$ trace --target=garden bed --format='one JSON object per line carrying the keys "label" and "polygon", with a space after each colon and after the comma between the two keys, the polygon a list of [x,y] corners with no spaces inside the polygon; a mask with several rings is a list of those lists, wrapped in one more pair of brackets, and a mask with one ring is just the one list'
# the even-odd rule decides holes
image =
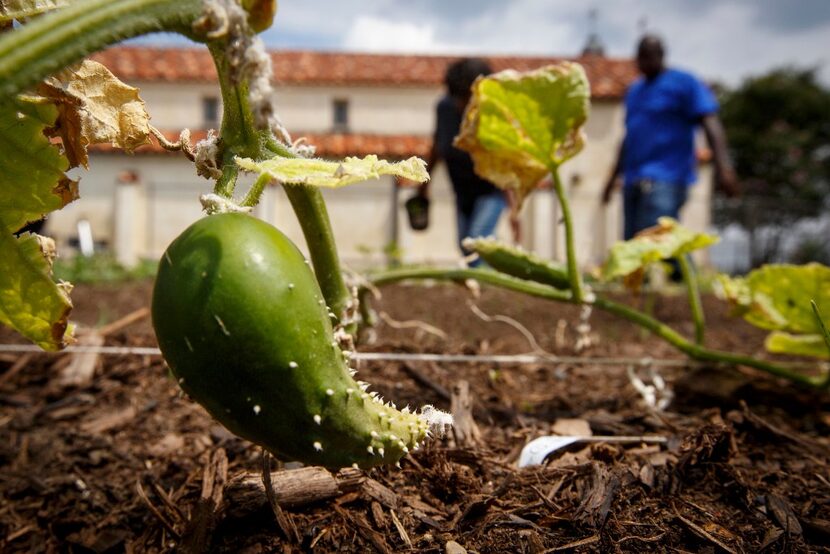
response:
{"label": "garden bed", "polygon": [[[227,552],[404,552],[615,552],[830,552],[830,398],[756,374],[706,368],[658,368],[674,392],[675,402],[662,413],[649,408],[629,380],[626,364],[575,363],[506,364],[363,361],[359,376],[398,405],[450,407],[449,397],[459,381],[469,382],[480,438],[472,444],[459,444],[450,436],[404,458],[400,467],[334,474],[305,469],[290,475],[291,466],[273,474],[284,517],[280,526],[259,486],[261,451],[215,424],[199,406],[183,397],[158,356],[101,356],[93,381],[81,386],[61,385],[58,378],[72,355],[0,354],[0,549],[4,552],[153,552],[182,548]],[[486,322],[467,306],[471,299],[484,314],[508,316],[524,324],[545,351],[566,357],[684,359],[674,349],[631,325],[599,312],[592,315],[592,333],[599,341],[583,352],[574,351],[579,309],[485,288],[477,300],[459,286],[396,286],[385,289],[375,309],[387,313],[360,350],[415,353],[516,354],[533,350],[526,337],[507,322]],[[517,469],[520,448],[534,437],[587,424],[595,435],[644,435],[666,437],[666,445],[599,443],[557,454],[545,466]],[[115,286],[79,286],[73,295],[77,320],[88,326],[102,326],[149,304],[149,282]],[[708,346],[762,356],[764,333],[726,315],[721,303],[706,297]],[[654,315],[688,335],[693,333],[684,296],[659,296]],[[149,322],[145,318],[106,336],[106,345],[156,346]],[[9,332],[1,331],[0,343],[23,342]]]}

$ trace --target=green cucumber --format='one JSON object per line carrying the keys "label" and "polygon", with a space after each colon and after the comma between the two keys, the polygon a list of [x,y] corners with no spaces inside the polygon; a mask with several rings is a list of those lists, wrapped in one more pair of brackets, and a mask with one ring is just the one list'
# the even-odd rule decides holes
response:
{"label": "green cucumber", "polygon": [[542,259],[534,254],[491,238],[466,238],[464,242],[464,247],[478,254],[482,260],[496,270],[512,276],[531,281],[552,286],[561,290],[568,290],[571,286],[566,266]]}
{"label": "green cucumber", "polygon": [[430,434],[430,424],[447,425],[449,417],[426,406],[420,415],[396,409],[365,390],[368,385],[353,380],[346,357],[335,339],[332,317],[312,271],[300,251],[286,236],[270,225],[247,214],[227,213],[208,216],[191,225],[168,247],[161,260],[153,294],[152,318],[161,351],[183,390],[233,433],[260,445],[280,459],[335,468],[353,465],[368,467],[395,462]]}

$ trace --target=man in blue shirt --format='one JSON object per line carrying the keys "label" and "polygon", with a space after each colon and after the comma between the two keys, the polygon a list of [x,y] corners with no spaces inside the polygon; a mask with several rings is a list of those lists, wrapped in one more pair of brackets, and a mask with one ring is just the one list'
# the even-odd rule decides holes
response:
{"label": "man in blue shirt", "polygon": [[668,216],[679,219],[679,212],[686,200],[688,187],[696,181],[696,157],[694,139],[696,127],[702,126],[713,155],[716,186],[729,195],[737,194],[737,181],[728,155],[724,131],[717,116],[718,104],[712,92],[700,81],[689,73],[664,67],[664,46],[658,37],[646,34],[639,43],[637,53],[638,67],[643,76],[631,85],[625,96],[626,118],[626,135],[621,145],[615,166],[603,192],[603,204],[608,202],[614,189],[623,181],[624,235],[626,241],[642,230],[656,224],[659,217]]}

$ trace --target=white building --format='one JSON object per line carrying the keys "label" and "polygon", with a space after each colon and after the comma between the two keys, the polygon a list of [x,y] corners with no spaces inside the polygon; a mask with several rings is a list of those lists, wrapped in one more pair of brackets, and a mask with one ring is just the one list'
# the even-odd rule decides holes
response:
{"label": "white building", "polygon": [[[427,155],[433,130],[435,105],[442,93],[443,75],[452,57],[273,51],[278,111],[282,121],[295,138],[305,135],[323,157],[375,154],[388,159]],[[211,190],[211,182],[196,176],[192,165],[183,156],[164,152],[155,145],[147,145],[131,156],[108,147],[92,149],[89,172],[81,176],[81,199],[50,216],[47,231],[63,243],[75,237],[78,221],[89,221],[95,240],[105,243],[127,264],[141,257],[158,257],[172,238],[201,215],[198,195]],[[402,205],[412,191],[397,190],[391,178],[325,192],[342,260],[356,267],[384,261],[386,251],[394,244],[406,262],[450,263],[458,260],[453,199],[445,168],[439,167],[433,176],[431,226],[426,232],[410,231]],[[622,94],[637,73],[632,61],[589,56],[575,59],[584,66],[592,87],[592,112],[586,127],[588,145],[582,153],[562,167],[562,179],[570,188],[577,235],[577,252],[586,267],[601,262],[609,245],[621,236],[621,209],[618,198],[607,209],[598,201],[623,133]],[[94,56],[124,81],[140,88],[154,125],[174,137],[185,127],[198,137],[208,128],[219,128],[221,101],[214,68],[207,49],[161,49],[142,47],[116,47]],[[523,212],[523,245],[543,256],[564,259],[562,228],[553,191],[538,191],[527,203]],[[303,248],[303,238],[289,204],[279,188],[268,189],[256,213],[281,229]],[[701,179],[705,186],[696,186],[683,216],[688,226],[704,230],[709,222],[709,179]],[[558,61],[552,58],[489,57],[494,69],[531,69]],[[498,231],[502,238],[510,239],[505,220]]]}

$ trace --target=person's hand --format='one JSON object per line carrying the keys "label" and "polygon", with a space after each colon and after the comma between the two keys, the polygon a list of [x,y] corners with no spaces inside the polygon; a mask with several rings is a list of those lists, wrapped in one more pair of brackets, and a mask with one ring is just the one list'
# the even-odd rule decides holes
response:
{"label": "person's hand", "polygon": [[429,182],[422,183],[402,177],[398,177],[395,181],[397,186],[403,188],[408,188],[406,189],[415,188],[416,190],[416,195],[429,199],[430,196],[429,191]]}
{"label": "person's hand", "polygon": [[716,190],[723,192],[728,197],[733,198],[739,196],[741,192],[740,188],[740,184],[736,173],[732,167],[725,167],[716,169],[715,182]]}
{"label": "person's hand", "polygon": [[614,176],[610,178],[605,187],[602,194],[602,201],[603,205],[607,205],[610,201],[613,193],[621,184],[621,178],[618,176]]}

